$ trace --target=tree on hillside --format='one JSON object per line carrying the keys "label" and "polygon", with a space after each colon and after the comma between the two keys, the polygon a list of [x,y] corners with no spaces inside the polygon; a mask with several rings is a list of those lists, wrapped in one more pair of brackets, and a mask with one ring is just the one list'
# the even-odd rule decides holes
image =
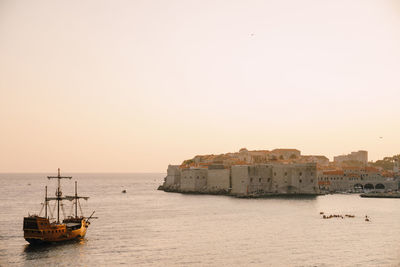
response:
{"label": "tree on hillside", "polygon": [[194,162],[193,159],[190,159],[188,160],[183,161],[182,165],[183,164],[187,165],[186,164],[188,165],[193,163]]}
{"label": "tree on hillside", "polygon": [[400,154],[396,155],[392,156],[394,157],[385,157],[381,160],[377,160],[377,161],[371,163],[372,166],[376,167],[380,167],[384,169],[385,170],[393,170],[394,164],[395,159],[400,160]]}

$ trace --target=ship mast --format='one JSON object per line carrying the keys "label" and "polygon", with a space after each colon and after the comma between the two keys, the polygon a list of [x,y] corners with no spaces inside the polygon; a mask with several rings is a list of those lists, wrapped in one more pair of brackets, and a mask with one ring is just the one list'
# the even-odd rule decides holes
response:
{"label": "ship mast", "polygon": [[80,207],[79,199],[83,199],[86,200],[90,198],[88,197],[82,196],[78,196],[77,191],[77,181],[75,181],[75,195],[73,196],[65,196],[65,199],[69,200],[71,200],[69,201],[74,200],[75,210],[75,218],[78,218],[78,212],[77,214],[78,204]]}
{"label": "ship mast", "polygon": [[48,202],[47,197],[47,186],[45,186],[45,218],[47,218],[47,203],[48,205],[47,200]]}
{"label": "ship mast", "polygon": [[78,203],[77,188],[77,181],[75,181],[75,218],[77,218],[77,207]]}
{"label": "ship mast", "polygon": [[[58,168],[58,176],[49,176],[46,178],[51,179],[58,179],[58,185],[56,193],[57,207],[57,223],[61,222],[60,221],[59,218],[60,202],[63,198],[62,199],[62,194],[60,182],[61,179],[70,179],[73,177],[67,176],[61,176],[60,173],[60,168]],[[47,214],[47,210],[46,208],[46,212]],[[47,196],[47,193],[46,194]],[[46,198],[47,200],[47,197]]]}

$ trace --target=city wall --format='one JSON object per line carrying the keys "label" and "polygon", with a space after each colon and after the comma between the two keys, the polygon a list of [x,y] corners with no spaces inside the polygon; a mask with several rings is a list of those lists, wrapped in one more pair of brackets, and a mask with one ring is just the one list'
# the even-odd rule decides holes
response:
{"label": "city wall", "polygon": [[304,163],[288,164],[273,163],[269,164],[245,165],[235,165],[228,168],[222,166],[215,166],[211,165],[206,168],[185,168],[181,169],[175,165],[169,165],[164,183],[161,188],[166,191],[212,194],[223,194],[244,197],[258,197],[270,195],[305,194],[319,194],[316,165],[315,163]]}

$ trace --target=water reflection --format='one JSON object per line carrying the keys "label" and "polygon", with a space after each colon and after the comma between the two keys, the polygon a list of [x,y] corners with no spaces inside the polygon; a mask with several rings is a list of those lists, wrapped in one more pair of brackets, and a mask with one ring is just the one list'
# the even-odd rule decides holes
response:
{"label": "water reflection", "polygon": [[61,242],[53,243],[34,244],[36,245],[26,244],[23,249],[23,252],[25,260],[26,261],[57,256],[63,256],[63,254],[68,254],[69,256],[73,255],[75,256],[79,256],[81,249],[88,241],[84,237],[83,239],[73,240]]}

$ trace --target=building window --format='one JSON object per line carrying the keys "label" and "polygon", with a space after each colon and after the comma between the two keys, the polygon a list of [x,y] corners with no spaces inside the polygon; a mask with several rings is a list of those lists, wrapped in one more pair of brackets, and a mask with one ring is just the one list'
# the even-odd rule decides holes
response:
{"label": "building window", "polygon": [[287,176],[287,172],[285,172],[284,175]]}
{"label": "building window", "polygon": [[269,183],[271,179],[269,178],[267,180]]}
{"label": "building window", "polygon": [[250,182],[253,182],[253,178],[250,178]]}
{"label": "building window", "polygon": [[274,172],[274,176],[276,176],[276,172]]}
{"label": "building window", "polygon": [[299,183],[302,183],[302,179],[301,180],[300,178]]}
{"label": "building window", "polygon": [[299,176],[302,176],[302,172],[301,173],[300,171]]}
{"label": "building window", "polygon": [[197,176],[197,179],[199,179],[199,176]]}
{"label": "building window", "polygon": [[261,178],[259,178],[259,182],[261,182]]}
{"label": "building window", "polygon": [[313,183],[313,179],[311,179],[310,182]]}

